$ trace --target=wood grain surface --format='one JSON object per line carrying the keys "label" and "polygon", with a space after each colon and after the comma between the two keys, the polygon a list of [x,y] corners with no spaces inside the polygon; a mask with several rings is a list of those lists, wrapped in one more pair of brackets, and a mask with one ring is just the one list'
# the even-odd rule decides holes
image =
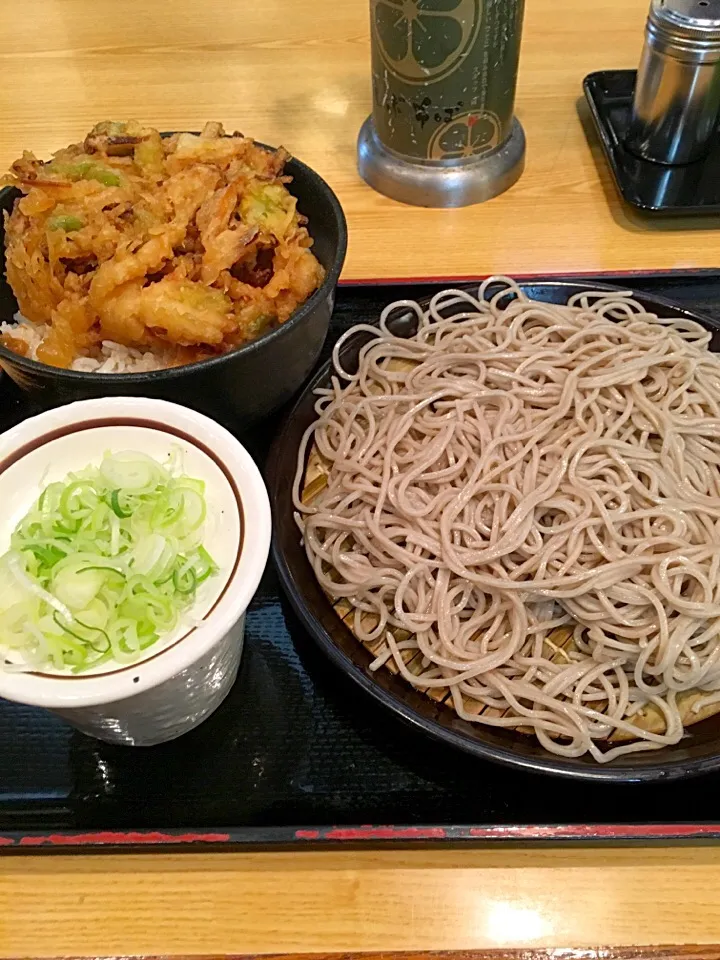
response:
{"label": "wood grain surface", "polygon": [[[79,138],[97,119],[134,117],[166,129],[193,129],[212,117],[273,144],[281,142],[330,180],[345,208],[351,229],[346,278],[717,266],[720,256],[718,220],[647,225],[619,204],[597,147],[589,147],[577,109],[582,79],[591,70],[636,65],[648,0],[528,0],[517,111],[528,135],[528,164],[522,180],[509,193],[480,207],[451,211],[408,209],[374,194],[355,172],[355,136],[369,108],[368,0],[8,0],[3,4],[0,37],[0,165],[7,164],[26,147],[41,155]],[[657,849],[589,850],[567,848],[531,851],[513,849],[276,854],[6,857],[0,862],[0,957],[210,954],[292,951],[574,947],[720,942],[720,850],[710,847]],[[688,786],[688,819],[692,819],[692,785]],[[711,960],[710,947],[695,954]]]}
{"label": "wood grain surface", "polygon": [[[518,950],[494,949],[475,951],[396,952],[358,953],[283,954],[271,955],[266,960],[720,960],[720,946],[683,945],[679,946],[655,946],[620,948],[606,947],[587,949],[524,949]],[[257,955],[233,955],[224,960],[256,960]],[[135,960],[165,960],[160,957],[142,957]],[[217,960],[217,958],[199,956],[193,960]],[[189,960],[191,954],[172,960]],[[65,960],[89,960],[89,958],[65,958]]]}
{"label": "wood grain surface", "polygon": [[528,0],[516,110],[528,136],[527,170],[512,191],[483,205],[459,210],[435,211],[406,207],[375,194],[355,173],[355,140],[361,123],[370,110],[368,0],[38,0],[3,3],[0,43],[0,166],[28,147],[40,155],[80,138],[97,119],[134,117],[167,129],[198,128],[205,119],[217,119],[269,143],[282,143],[326,177],[338,193],[348,217],[351,232],[345,278],[473,275],[716,266],[720,260],[719,218],[649,224],[619,202],[598,146],[589,146],[578,111],[583,77],[594,70],[637,66],[648,0]]}
{"label": "wood grain surface", "polygon": [[720,850],[711,847],[667,849],[520,849],[247,854],[48,857],[4,857],[0,862],[0,957],[105,956],[394,950],[583,947],[720,942]]}

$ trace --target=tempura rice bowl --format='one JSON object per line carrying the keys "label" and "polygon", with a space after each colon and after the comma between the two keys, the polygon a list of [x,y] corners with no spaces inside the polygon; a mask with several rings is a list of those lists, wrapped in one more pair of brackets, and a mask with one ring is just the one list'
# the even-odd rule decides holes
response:
{"label": "tempura rice bowl", "polygon": [[[312,369],[322,347],[333,310],[336,285],[345,259],[347,232],[344,214],[331,188],[317,173],[295,158],[287,162],[287,173],[293,178],[289,188],[308,217],[308,229],[314,241],[312,250],[327,273],[321,286],[283,324],[255,340],[222,355],[186,365],[164,368],[163,356],[104,342],[100,359],[79,358],[72,369],[54,368],[0,346],[0,367],[44,409],[78,400],[108,396],[146,396],[186,404],[236,429],[247,426],[277,409],[297,391]],[[19,306],[4,276],[4,223],[0,223],[3,274],[0,280],[0,324],[15,324]],[[13,187],[0,191],[0,210],[9,213],[20,194]],[[36,342],[42,334],[22,323],[12,333]]]}

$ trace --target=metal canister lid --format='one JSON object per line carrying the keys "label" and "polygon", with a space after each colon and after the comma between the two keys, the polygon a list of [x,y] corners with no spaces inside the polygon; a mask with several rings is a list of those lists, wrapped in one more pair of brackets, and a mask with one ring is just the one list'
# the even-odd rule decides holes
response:
{"label": "metal canister lid", "polygon": [[658,39],[684,50],[710,53],[716,50],[720,53],[720,0],[652,0],[648,20],[649,32],[656,35]]}

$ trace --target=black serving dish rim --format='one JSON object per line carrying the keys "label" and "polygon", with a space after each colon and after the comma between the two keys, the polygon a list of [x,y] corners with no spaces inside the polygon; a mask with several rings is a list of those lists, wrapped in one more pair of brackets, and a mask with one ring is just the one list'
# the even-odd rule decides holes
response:
{"label": "black serving dish rim", "polygon": [[[283,525],[279,518],[280,511],[287,510],[290,486],[295,469],[297,446],[293,434],[300,435],[316,417],[307,415],[306,407],[313,392],[328,382],[332,364],[331,359],[316,372],[297,398],[272,444],[267,462],[266,475],[273,513],[272,554],[281,585],[294,611],[319,647],[334,664],[384,707],[434,739],[481,759],[528,771],[576,780],[610,783],[642,783],[688,779],[720,769],[720,726],[717,733],[717,746],[714,753],[702,757],[662,761],[661,754],[680,745],[663,748],[652,754],[658,762],[635,765],[623,758],[604,765],[588,759],[556,757],[545,751],[534,757],[524,756],[507,747],[490,744],[470,735],[470,730],[483,730],[461,720],[446,705],[428,703],[451,714],[457,726],[466,725],[468,732],[461,732],[421,714],[400,696],[385,688],[338,646],[323,625],[316,609],[306,601],[296,580],[294,564],[286,555],[281,538]],[[521,288],[541,288],[567,292],[566,300],[571,294],[583,291],[617,292],[627,291],[629,287],[590,281],[559,280],[552,277],[534,277],[517,281]],[[638,291],[633,294],[643,303],[659,307],[673,315],[695,321],[716,335],[720,334],[720,323],[656,294]],[[323,594],[321,600],[336,620],[338,629],[350,633]],[[697,724],[695,730],[719,720],[717,716]],[[293,429],[298,416],[304,419],[302,432]],[[477,284],[456,284],[459,289],[477,290]],[[369,655],[353,636],[359,652]],[[303,550],[301,563],[309,565]],[[408,696],[415,691],[407,684]],[[426,303],[432,298],[426,297],[419,302]],[[351,346],[347,340],[343,348]]]}
{"label": "black serving dish rim", "polygon": [[[180,378],[188,372],[200,369],[211,370],[231,358],[240,355],[247,356],[271,343],[288,330],[298,326],[337,285],[346,257],[348,241],[347,221],[342,207],[334,191],[323,177],[302,161],[292,156],[285,165],[288,172],[295,179],[298,173],[312,184],[313,188],[326,194],[337,225],[339,241],[334,253],[332,265],[327,271],[322,284],[291,316],[286,322],[255,340],[220,355],[170,368],[132,373],[102,373],[56,368],[13,352],[0,343],[0,361],[5,359],[18,368],[32,374],[50,369],[59,377],[79,384],[104,383],[110,375],[113,383],[126,384],[141,384],[155,382],[160,379],[168,381]],[[17,188],[10,186],[0,190],[0,203]],[[255,145],[267,150],[278,149],[256,140]],[[312,237],[312,218],[305,213],[308,219]],[[161,133],[164,138],[172,133]],[[289,187],[292,194],[292,182]]]}

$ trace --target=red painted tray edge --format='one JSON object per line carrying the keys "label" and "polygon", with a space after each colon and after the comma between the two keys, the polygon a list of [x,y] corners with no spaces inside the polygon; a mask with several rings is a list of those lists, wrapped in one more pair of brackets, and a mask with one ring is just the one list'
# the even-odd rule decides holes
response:
{"label": "red painted tray edge", "polygon": [[23,852],[50,851],[75,852],[116,849],[233,849],[263,846],[269,848],[307,846],[336,846],[373,844],[418,843],[423,845],[440,842],[485,844],[500,841],[522,843],[528,842],[561,843],[695,842],[720,840],[720,823],[675,824],[492,825],[488,826],[459,825],[450,827],[383,825],[303,827],[270,827],[185,831],[121,831],[6,832],[0,836],[0,850]]}

